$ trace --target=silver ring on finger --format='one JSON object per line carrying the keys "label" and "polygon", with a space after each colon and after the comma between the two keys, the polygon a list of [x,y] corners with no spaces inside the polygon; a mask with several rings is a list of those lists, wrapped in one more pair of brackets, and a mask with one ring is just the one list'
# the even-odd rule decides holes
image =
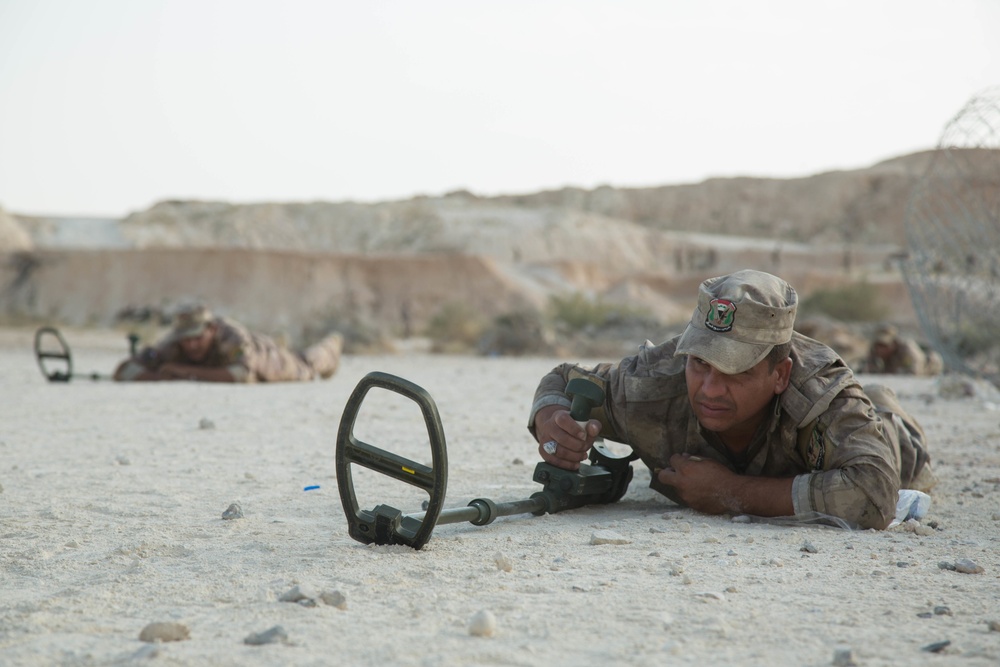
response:
{"label": "silver ring on finger", "polygon": [[551,440],[542,445],[543,450],[550,455],[555,455],[557,450],[558,445],[557,441]]}

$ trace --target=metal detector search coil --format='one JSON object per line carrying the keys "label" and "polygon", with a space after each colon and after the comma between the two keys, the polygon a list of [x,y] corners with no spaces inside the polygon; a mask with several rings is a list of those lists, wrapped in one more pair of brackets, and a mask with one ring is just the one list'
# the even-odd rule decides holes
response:
{"label": "metal detector search coil", "polygon": [[[579,471],[568,471],[540,461],[536,466],[533,479],[545,487],[527,499],[501,503],[483,498],[474,499],[465,507],[443,509],[447,485],[447,453],[444,432],[435,403],[424,389],[404,379],[381,372],[371,372],[360,381],[346,404],[338,432],[336,452],[336,467],[339,490],[351,537],[365,544],[400,544],[419,549],[427,542],[436,524],[453,523],[467,521],[480,526],[492,523],[497,517],[529,513],[537,515],[557,512],[590,504],[615,502],[623,496],[632,478],[631,462],[637,455],[616,456],[601,444],[596,442],[591,451],[590,464],[581,464]],[[395,392],[416,402],[423,415],[431,445],[432,463],[430,467],[417,463],[358,440],[353,431],[360,407],[369,390],[376,387]],[[379,505],[370,510],[359,509],[351,471],[352,464],[357,464],[425,490],[431,496],[424,511],[404,515],[399,509],[386,505]],[[603,390],[585,379],[573,379],[566,388],[573,398],[573,417],[585,420],[592,407],[603,401]]]}

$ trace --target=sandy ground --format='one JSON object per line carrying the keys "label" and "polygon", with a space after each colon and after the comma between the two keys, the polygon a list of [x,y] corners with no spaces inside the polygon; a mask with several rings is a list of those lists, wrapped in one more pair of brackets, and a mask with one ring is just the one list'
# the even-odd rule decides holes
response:
{"label": "sandy ground", "polygon": [[[449,445],[447,507],[460,507],[478,496],[501,502],[527,498],[541,487],[530,479],[537,453],[524,424],[534,385],[557,359],[493,359],[412,355],[347,357],[340,373],[327,383],[247,386],[192,384],[125,385],[77,379],[65,384],[47,383],[35,365],[29,330],[0,330],[0,665],[95,665],[149,663],[167,665],[795,665],[997,665],[1000,655],[1000,593],[1000,413],[995,390],[979,385],[974,396],[943,396],[935,379],[885,378],[927,428],[939,484],[923,521],[882,532],[737,522],[680,508],[647,489],[648,473],[641,468],[621,502],[544,516],[513,515],[481,527],[463,522],[437,526],[424,549],[362,544],[349,537],[334,472],[337,431],[349,394],[370,370],[391,373],[423,386],[435,400]],[[427,437],[415,402],[376,388],[364,403],[354,431],[361,440],[427,463]],[[66,331],[78,372],[108,372],[127,349],[118,333]],[[409,512],[418,510],[422,492],[361,468],[354,477],[362,509],[385,503]],[[152,644],[139,639],[144,627],[167,622],[187,639]],[[251,646],[245,639],[280,625],[285,641]],[[316,604],[281,600],[296,587]],[[979,574],[951,569],[966,560],[983,569]],[[242,508],[243,518],[222,518],[233,502]],[[925,647],[950,641],[939,653]],[[597,535],[614,543],[593,544]]]}

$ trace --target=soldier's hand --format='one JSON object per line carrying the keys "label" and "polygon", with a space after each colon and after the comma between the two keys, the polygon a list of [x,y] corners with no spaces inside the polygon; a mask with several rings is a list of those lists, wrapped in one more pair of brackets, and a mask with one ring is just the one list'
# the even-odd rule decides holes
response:
{"label": "soldier's hand", "polygon": [[159,362],[159,353],[152,347],[146,345],[137,355],[137,359],[140,364],[147,367],[155,367]]}
{"label": "soldier's hand", "polygon": [[731,510],[727,503],[727,489],[731,487],[739,476],[718,462],[689,454],[674,454],[669,461],[670,467],[660,470],[656,476],[659,481],[676,489],[678,497],[687,507],[709,514],[720,514]]}
{"label": "soldier's hand", "polygon": [[158,374],[161,380],[186,380],[193,379],[191,369],[186,365],[173,362],[168,362],[161,365],[158,370]]}
{"label": "soldier's hand", "polygon": [[567,409],[561,406],[549,406],[538,411],[535,418],[535,431],[539,444],[539,453],[542,459],[548,463],[567,470],[578,470],[581,462],[586,460],[590,449],[600,430],[600,421],[590,420],[584,428],[572,417]]}

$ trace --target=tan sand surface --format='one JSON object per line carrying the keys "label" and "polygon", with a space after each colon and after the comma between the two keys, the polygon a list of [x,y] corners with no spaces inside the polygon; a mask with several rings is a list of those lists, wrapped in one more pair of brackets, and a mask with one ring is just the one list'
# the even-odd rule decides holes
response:
{"label": "tan sand surface", "polygon": [[[995,390],[977,383],[972,396],[957,396],[935,379],[885,378],[925,425],[939,482],[924,520],[881,532],[737,522],[680,508],[647,488],[649,475],[641,466],[622,501],[551,515],[502,517],[488,526],[438,525],[424,549],[359,544],[348,536],[335,475],[335,443],[344,405],[357,383],[371,370],[392,373],[422,386],[434,398],[447,436],[449,464],[447,507],[459,507],[480,496],[500,502],[527,498],[540,488],[531,478],[537,450],[524,425],[536,381],[560,360],[411,355],[346,357],[341,371],[327,383],[243,386],[180,383],[127,385],[78,379],[61,385],[44,380],[31,352],[31,330],[0,330],[0,664],[7,665],[569,665],[998,665],[1000,659],[1000,413]],[[414,402],[374,389],[355,426],[362,440],[428,462],[425,433]],[[109,372],[127,349],[123,336],[113,332],[67,331],[77,372]],[[361,469],[354,477],[363,509],[382,503],[417,511],[422,492]],[[180,642],[146,643],[139,633],[153,622],[182,624],[190,636]],[[243,639],[277,626],[285,630],[285,642],[249,646]],[[313,606],[279,599],[295,587],[318,602]],[[493,618],[482,636],[469,630],[480,611]],[[966,559],[984,570],[975,574],[950,569]],[[222,519],[231,503],[240,503],[244,518]],[[595,534],[616,537],[608,544],[593,544]],[[951,642],[938,653],[923,649],[937,642]]]}

